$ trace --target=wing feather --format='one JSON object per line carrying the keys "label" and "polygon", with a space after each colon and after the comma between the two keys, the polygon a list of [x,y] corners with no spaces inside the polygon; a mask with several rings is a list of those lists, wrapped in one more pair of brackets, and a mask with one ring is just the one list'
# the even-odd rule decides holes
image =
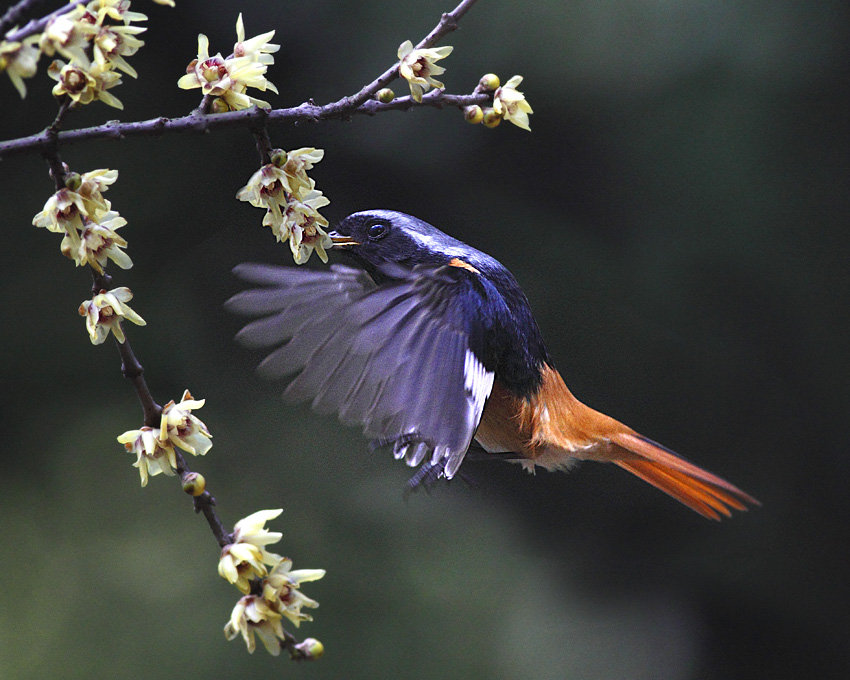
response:
{"label": "wing feather", "polygon": [[337,264],[326,271],[245,263],[234,271],[244,281],[261,286],[233,296],[226,305],[232,312],[255,317],[236,337],[247,347],[273,349],[257,370],[266,377],[277,378],[295,375],[283,394],[290,401],[311,401],[317,412],[336,412],[344,423],[360,423],[366,435],[377,440],[379,445],[394,443],[393,454],[413,467],[427,461],[442,466],[445,477],[454,476],[471,441],[493,383],[493,373],[485,368],[480,359],[482,348],[472,347],[481,320],[474,317],[475,305],[463,305],[461,297],[473,288],[455,268],[416,268],[412,271],[395,269],[379,286],[363,271]]}

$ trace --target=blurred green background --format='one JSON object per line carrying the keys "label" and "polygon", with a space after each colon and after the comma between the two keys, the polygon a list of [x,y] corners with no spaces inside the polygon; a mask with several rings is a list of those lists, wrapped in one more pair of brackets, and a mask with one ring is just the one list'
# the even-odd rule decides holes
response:
{"label": "blurred green background", "polygon": [[[115,436],[142,423],[136,397],[121,376],[114,346],[91,347],[76,308],[88,294],[91,279],[59,254],[60,237],[29,225],[53,189],[43,161],[34,155],[0,163],[0,198],[9,242],[2,250],[0,362],[0,527],[0,677],[572,678],[846,678],[848,663],[848,359],[848,18],[847,2],[606,0],[540,1],[481,0],[446,42],[455,47],[443,79],[451,93],[469,92],[484,72],[526,77],[522,87],[534,108],[530,134],[505,123],[496,130],[468,126],[456,110],[425,110],[271,129],[275,146],[321,146],[327,155],[311,174],[332,202],[324,212],[333,222],[356,210],[379,207],[408,211],[499,258],[523,284],[560,370],[579,397],[740,485],[765,506],[716,525],[612,466],[586,464],[570,474],[527,475],[513,465],[467,464],[471,486],[460,483],[402,500],[408,469],[384,453],[370,454],[359,432],[280,401],[281,385],[262,382],[252,372],[261,357],[234,344],[239,321],[224,314],[222,302],[239,289],[229,270],[240,261],[292,262],[260,224],[262,213],[233,199],[258,164],[252,138],[245,130],[77,145],[62,150],[72,169],[118,168],[121,176],[107,196],[129,223],[123,230],[135,268],[116,274],[116,284],[130,286],[147,327],[127,331],[160,404],[187,389],[208,401],[199,415],[214,432],[214,449],[193,466],[205,475],[228,525],[260,508],[282,507],[280,550],[301,567],[325,567],[327,578],[303,588],[322,605],[297,633],[324,641],[326,658],[300,667],[224,640],[222,630],[238,593],[216,575],[217,545],[174,479],[156,477],[145,490]],[[132,8],[149,14],[147,45],[131,60],[141,76],[113,90],[126,106],[120,113],[97,103],[69,117],[69,127],[185,114],[199,99],[175,86],[204,31],[214,51],[230,52],[239,10],[250,36],[274,27],[283,46],[268,76],[282,91],[274,106],[330,101],[355,91],[393,63],[398,43],[425,35],[451,2],[206,2],[179,0],[176,11],[137,0]],[[5,76],[0,78],[0,127],[3,139],[37,132],[56,115],[44,58],[22,104]]]}

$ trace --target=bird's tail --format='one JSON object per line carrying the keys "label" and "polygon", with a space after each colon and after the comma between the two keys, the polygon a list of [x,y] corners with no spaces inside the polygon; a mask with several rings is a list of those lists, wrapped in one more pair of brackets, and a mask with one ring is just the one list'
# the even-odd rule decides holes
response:
{"label": "bird's tail", "polygon": [[731,516],[731,509],[746,510],[748,505],[761,505],[757,500],[725,480],[685,460],[665,447],[636,433],[618,433],[610,437],[611,442],[634,455],[623,458],[614,458],[613,462],[663,491],[705,517],[716,520],[721,519],[720,515]]}

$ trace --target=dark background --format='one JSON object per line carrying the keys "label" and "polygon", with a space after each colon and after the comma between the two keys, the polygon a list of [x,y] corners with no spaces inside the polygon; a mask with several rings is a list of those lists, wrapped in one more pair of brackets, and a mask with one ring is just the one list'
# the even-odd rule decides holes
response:
{"label": "dark background", "polygon": [[[160,404],[189,389],[208,403],[198,414],[213,431],[215,447],[193,466],[205,474],[227,524],[261,508],[283,507],[280,550],[301,567],[326,567],[326,578],[303,589],[323,605],[296,633],[322,639],[328,652],[320,663],[300,667],[224,640],[221,630],[239,594],[215,574],[219,549],[173,478],[155,477],[145,490],[115,436],[141,425],[141,412],[111,343],[92,348],[76,308],[88,294],[90,277],[59,254],[60,236],[30,226],[53,188],[42,159],[32,155],[0,163],[3,223],[0,356],[2,457],[0,461],[0,678],[174,677],[437,678],[845,678],[848,666],[848,328],[848,7],[845,2],[547,1],[481,0],[446,42],[454,46],[444,79],[450,93],[469,92],[483,73],[526,76],[522,88],[534,108],[530,134],[505,123],[496,130],[468,126],[456,110],[424,110],[272,129],[275,146],[325,148],[325,160],[311,173],[332,203],[324,212],[333,222],[356,210],[378,207],[407,211],[496,256],[517,275],[531,301],[558,366],[577,396],[740,485],[765,505],[721,524],[709,522],[615,467],[586,464],[570,474],[527,475],[513,465],[467,464],[473,487],[458,483],[402,501],[409,470],[384,453],[370,454],[359,432],[280,401],[281,385],[262,382],[251,372],[260,357],[232,343],[239,324],[221,306],[238,288],[229,270],[240,261],[292,262],[261,224],[262,212],[233,198],[258,164],[251,136],[244,130],[67,146],[62,157],[78,172],[106,166],[121,171],[108,196],[123,217],[134,269],[113,272],[149,325],[127,330]],[[283,47],[268,75],[281,91],[273,106],[330,101],[354,92],[392,63],[399,42],[422,37],[452,5],[443,2],[179,2],[175,11],[138,0],[132,8],[150,15],[147,45],[131,60],[141,76],[112,91],[126,104],[122,113],[97,103],[69,116],[69,126],[186,114],[199,98],[175,86],[204,31],[214,51],[230,52],[237,13],[243,10],[248,36],[274,28]],[[45,57],[23,104],[5,76],[0,77],[0,127],[4,139],[40,131],[55,115]]]}

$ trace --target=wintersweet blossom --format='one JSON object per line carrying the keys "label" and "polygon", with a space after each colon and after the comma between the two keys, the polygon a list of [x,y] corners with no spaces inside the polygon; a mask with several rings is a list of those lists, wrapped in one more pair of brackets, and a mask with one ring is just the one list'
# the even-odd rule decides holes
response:
{"label": "wintersweet blossom", "polygon": [[247,594],[251,591],[251,579],[265,577],[268,573],[267,565],[271,566],[279,562],[280,556],[271,553],[260,547],[249,543],[239,542],[224,546],[219,560],[218,573],[229,582],[233,584],[242,592]]}
{"label": "wintersweet blossom", "polygon": [[324,150],[310,147],[303,147],[286,153],[286,159],[281,167],[288,180],[288,191],[299,198],[314,188],[315,182],[305,174],[313,168],[314,164],[320,162],[324,156]]}
{"label": "wintersweet blossom", "polygon": [[38,40],[41,51],[47,56],[53,56],[57,52],[68,60],[76,60],[82,63],[88,63],[86,52],[89,42],[89,35],[86,29],[93,25],[93,17],[89,18],[86,11],[82,5],[78,5],[67,13],[50,18]]}
{"label": "wintersweet blossom", "polygon": [[26,86],[22,79],[33,77],[37,70],[37,63],[41,52],[36,45],[39,36],[31,36],[21,41],[0,41],[0,72],[6,72],[23,100],[26,95]]}
{"label": "wintersweet blossom", "polygon": [[125,319],[137,325],[143,326],[147,323],[133,310],[126,303],[134,297],[128,287],[121,287],[108,291],[102,290],[89,301],[82,302],[78,311],[86,320],[86,325],[92,344],[102,344],[111,330],[118,341],[123,344],[125,337],[120,322]]}
{"label": "wintersweet blossom", "polygon": [[137,71],[123,58],[135,54],[145,43],[134,36],[148,30],[144,27],[124,25],[91,26],[92,33],[91,38],[95,63],[104,68],[117,68],[133,78],[137,78]]}
{"label": "wintersweet blossom", "polygon": [[250,579],[268,576],[267,565],[271,566],[279,563],[284,558],[266,550],[265,546],[280,540],[282,533],[268,531],[265,527],[266,522],[279,516],[282,509],[259,511],[237,522],[232,535],[232,541],[223,547],[218,566],[218,574],[235,585],[244,593],[250,593]]}
{"label": "wintersweet blossom", "polygon": [[281,622],[282,616],[261,597],[256,595],[245,595],[237,603],[232,612],[230,619],[224,628],[226,639],[231,640],[241,633],[249,653],[253,653],[256,647],[255,634],[258,635],[269,653],[274,656],[279,656],[281,648],[280,642],[285,636]]}
{"label": "wintersweet blossom", "polygon": [[270,53],[276,52],[280,46],[269,43],[275,31],[268,32],[249,40],[244,40],[244,28],[240,14],[237,24],[237,42],[234,47],[234,55],[225,59],[219,53],[211,57],[209,53],[209,39],[203,34],[198,35],[198,57],[188,65],[186,74],[179,79],[177,85],[182,89],[201,88],[204,95],[212,95],[219,98],[231,110],[245,109],[253,105],[263,108],[270,108],[270,104],[246,94],[247,87],[252,87],[261,91],[270,90],[278,94],[277,88],[265,76],[268,66],[275,62]]}
{"label": "wintersweet blossom", "polygon": [[274,63],[274,58],[270,55],[279,51],[281,46],[270,42],[274,35],[274,30],[264,33],[246,41],[242,13],[240,13],[236,22],[237,41],[234,45],[233,52],[234,57],[251,57],[253,60],[266,65],[270,65]]}
{"label": "wintersweet blossom", "polygon": [[493,111],[500,116],[521,128],[530,131],[528,114],[533,113],[532,109],[522,93],[516,90],[523,80],[523,76],[515,75],[506,83],[495,91],[493,102]]}
{"label": "wintersweet blossom", "polygon": [[275,609],[292,621],[296,627],[300,626],[300,622],[312,620],[312,616],[301,611],[302,607],[315,608],[319,606],[318,602],[304,595],[300,590],[301,583],[319,580],[325,576],[326,571],[322,569],[306,569],[292,570],[292,561],[286,557],[278,563],[264,580],[262,595],[266,601],[275,605]]}
{"label": "wintersweet blossom", "polygon": [[282,513],[282,509],[274,509],[272,510],[264,510],[258,511],[240,520],[234,525],[233,542],[240,542],[249,543],[260,547],[278,542],[282,537],[282,533],[268,531],[265,527],[265,523],[270,520],[276,518]]}
{"label": "wintersweet blossom", "polygon": [[264,226],[271,226],[279,241],[288,237],[288,233],[278,233],[284,221],[283,212],[289,198],[287,191],[289,184],[289,179],[285,172],[274,164],[270,163],[265,165],[253,174],[246,185],[237,192],[236,199],[248,202],[253,206],[267,209],[267,213],[263,221]]}
{"label": "wintersweet blossom", "polygon": [[162,473],[169,476],[174,476],[176,467],[176,453],[172,445],[168,442],[164,442],[157,437],[159,431],[144,425],[140,430],[133,430],[125,432],[117,438],[118,442],[123,444],[128,452],[133,453],[137,456],[137,460],[133,465],[139,469],[141,480],[141,486],[145,487],[148,483],[149,477]]}
{"label": "wintersweet blossom", "polygon": [[207,427],[202,421],[192,414],[192,410],[200,409],[204,404],[206,400],[194,400],[189,390],[185,390],[180,403],[175,403],[172,399],[163,408],[161,419],[160,437],[161,441],[169,441],[174,445],[194,455],[204,455],[212,446],[211,435]]}
{"label": "wintersweet blossom", "polygon": [[99,223],[110,218],[111,202],[102,195],[118,177],[118,170],[98,169],[83,174],[69,173],[65,181],[66,186],[58,191],[49,198],[42,211],[34,216],[33,225],[58,233],[65,233],[70,240],[70,247],[74,249],[79,247],[79,233],[84,227],[84,217],[93,222]]}
{"label": "wintersweet blossom", "polygon": [[92,223],[88,218],[84,218],[84,225],[75,243],[75,239],[67,235],[63,239],[61,246],[62,253],[73,260],[78,266],[88,264],[98,272],[102,274],[108,258],[124,270],[132,267],[132,260],[121,248],[127,247],[127,242],[114,231],[127,224],[126,220],[114,211],[109,211],[104,217],[100,224]]}
{"label": "wintersweet blossom", "polygon": [[323,262],[327,263],[328,259],[326,249],[332,247],[332,241],[323,228],[328,226],[328,221],[318,213],[318,208],[329,204],[329,200],[323,196],[320,191],[312,190],[300,200],[292,197],[286,207],[284,226],[289,232],[289,243],[296,264],[305,264],[314,250]]}
{"label": "wintersweet blossom", "polygon": [[423,92],[427,92],[432,87],[444,89],[443,83],[434,79],[433,76],[442,74],[446,69],[434,63],[448,56],[454,48],[449,46],[427,49],[414,49],[411,41],[407,40],[400,45],[397,55],[400,60],[399,67],[399,73],[409,84],[412,96],[417,102],[421,102]]}
{"label": "wintersweet blossom", "polygon": [[130,11],[129,10],[131,4],[130,0],[90,0],[86,7],[88,11],[96,15],[95,23],[102,25],[106,17],[127,24],[136,21],[145,21],[149,18],[144,14]]}
{"label": "wintersweet blossom", "polygon": [[67,64],[59,60],[54,60],[48,69],[48,75],[57,82],[52,91],[55,96],[68,95],[76,104],[85,105],[97,100],[118,109],[123,109],[123,103],[106,90],[121,84],[121,76],[111,69],[111,64],[90,64],[86,61],[73,60]]}

